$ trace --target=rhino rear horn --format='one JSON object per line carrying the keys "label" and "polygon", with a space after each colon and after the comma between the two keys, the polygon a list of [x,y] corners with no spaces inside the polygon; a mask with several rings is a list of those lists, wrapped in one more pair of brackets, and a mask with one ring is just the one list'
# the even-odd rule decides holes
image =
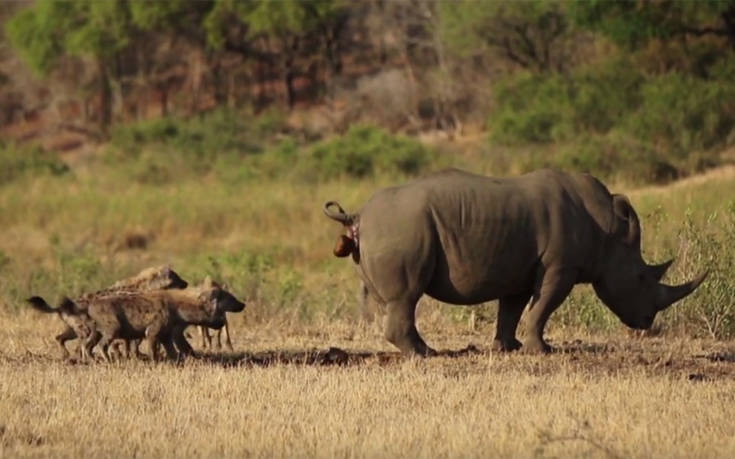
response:
{"label": "rhino rear horn", "polygon": [[660,264],[654,265],[649,265],[648,267],[651,275],[657,282],[661,280],[671,265],[674,261],[673,257],[672,259]]}
{"label": "rhino rear horn", "polygon": [[663,310],[667,308],[677,301],[691,294],[704,280],[708,276],[708,271],[705,272],[689,282],[676,286],[670,286],[662,284],[659,284],[659,297],[657,302],[658,306],[658,310]]}

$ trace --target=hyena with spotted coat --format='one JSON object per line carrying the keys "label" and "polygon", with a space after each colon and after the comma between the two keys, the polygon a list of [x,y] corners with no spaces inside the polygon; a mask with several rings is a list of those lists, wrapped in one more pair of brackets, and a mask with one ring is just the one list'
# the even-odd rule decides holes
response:
{"label": "hyena with spotted coat", "polygon": [[[70,358],[70,354],[66,347],[66,342],[78,338],[83,343],[90,335],[95,327],[95,323],[85,311],[92,302],[98,298],[122,292],[146,291],[164,289],[184,289],[189,285],[168,265],[154,267],[146,268],[134,276],[116,282],[108,288],[92,293],[86,293],[73,301],[74,308],[51,307],[42,297],[34,296],[26,300],[34,309],[46,313],[55,313],[67,325],[66,329],[55,337],[64,358]],[[80,358],[85,360],[88,356],[83,345],[79,345]]]}
{"label": "hyena with spotted coat", "polygon": [[[109,360],[109,346],[116,339],[146,339],[151,357],[153,361],[159,360],[158,349],[159,343],[163,345],[169,358],[190,354],[193,350],[184,337],[184,329],[191,324],[218,329],[224,326],[226,312],[241,312],[246,305],[208,277],[201,286],[188,288],[183,290],[161,290],[145,292],[127,292],[100,297],[93,300],[84,312],[94,321],[94,330],[88,337],[84,344],[85,352],[90,353],[94,346],[98,345],[104,359]],[[74,303],[69,301],[62,304],[62,308],[71,314],[75,313]]]}

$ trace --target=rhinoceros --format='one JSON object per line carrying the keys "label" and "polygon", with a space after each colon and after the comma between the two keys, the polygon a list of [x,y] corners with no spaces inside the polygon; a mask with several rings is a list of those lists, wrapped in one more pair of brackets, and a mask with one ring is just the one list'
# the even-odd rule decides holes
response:
{"label": "rhinoceros", "polygon": [[[625,195],[611,193],[599,180],[588,174],[545,169],[510,178],[491,178],[450,168],[403,185],[380,190],[356,213],[348,213],[334,200],[324,204],[324,213],[347,228],[334,251],[337,256],[352,256],[367,292],[387,309],[385,337],[405,354],[426,356],[435,354],[418,333],[415,323],[415,306],[423,293],[449,304],[470,305],[498,299],[499,305],[493,349],[503,351],[549,352],[551,348],[543,338],[544,327],[552,312],[560,306],[576,283],[591,283],[598,297],[627,326],[638,329],[649,328],[658,312],[693,292],[707,276],[706,272],[687,283],[672,287],[659,282],[673,261],[651,266],[643,260],[640,247],[641,233],[638,216]],[[520,317],[530,300],[526,321],[527,337],[523,344],[515,338]]]}

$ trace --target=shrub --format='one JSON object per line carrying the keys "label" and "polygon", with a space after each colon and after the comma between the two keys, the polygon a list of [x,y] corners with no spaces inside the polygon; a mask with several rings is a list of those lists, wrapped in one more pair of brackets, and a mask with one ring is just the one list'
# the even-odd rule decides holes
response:
{"label": "shrub", "polygon": [[678,233],[679,247],[679,262],[673,274],[673,282],[687,281],[706,269],[710,274],[696,292],[665,312],[662,319],[667,325],[685,328],[692,334],[719,339],[730,339],[735,337],[735,292],[732,288],[732,280],[735,275],[735,254],[731,249],[735,243],[735,200],[730,200],[724,211],[709,214],[703,222],[696,223],[693,218],[691,208],[687,210],[684,227]]}
{"label": "shrub", "polygon": [[139,156],[143,147],[157,146],[159,154],[168,156],[175,155],[187,157],[190,161],[212,162],[217,158],[224,155],[244,156],[262,152],[268,139],[280,126],[280,118],[270,112],[262,118],[223,109],[187,119],[165,118],[118,126],[111,133],[111,144],[125,155]]}
{"label": "shrub", "polygon": [[718,164],[718,152],[731,143],[735,124],[735,86],[732,79],[735,74],[735,62],[724,60],[713,66],[707,75],[695,76],[675,72],[645,77],[631,65],[619,59],[612,59],[608,63],[574,70],[570,75],[522,73],[509,78],[497,86],[496,97],[497,107],[488,122],[491,141],[506,144],[540,144],[557,143],[556,148],[546,151],[547,157],[534,157],[527,165],[553,165],[571,169],[587,171],[603,176],[623,176],[634,181],[665,181]]}
{"label": "shrub", "polygon": [[276,138],[284,129],[284,120],[280,112],[272,110],[256,117],[252,113],[222,109],[185,119],[171,117],[118,126],[112,131],[110,146],[106,159],[109,164],[121,170],[139,182],[157,184],[192,175],[199,176],[215,171],[228,181],[239,180],[256,175],[251,169],[255,163],[249,157],[261,155],[276,143]]}
{"label": "shrub", "polygon": [[624,128],[640,139],[646,139],[659,150],[665,152],[680,161],[693,151],[711,149],[723,146],[735,123],[735,106],[732,102],[735,98],[735,85],[732,81],[725,79],[706,80],[676,73],[671,73],[650,79],[641,88],[642,102],[640,108],[627,119]]}
{"label": "shrub", "polygon": [[61,161],[56,153],[47,151],[37,146],[22,146],[0,142],[0,184],[7,184],[24,176],[34,175],[49,175],[58,176],[68,173],[70,169],[63,161]]}
{"label": "shrub", "polygon": [[539,74],[523,73],[509,78],[499,84],[496,90],[496,110],[488,121],[492,140],[502,143],[512,143],[564,141],[570,140],[580,134],[605,133],[621,123],[627,114],[639,104],[639,89],[642,79],[641,75],[625,62],[618,59],[613,59],[603,65],[579,68],[569,76],[558,74]]}
{"label": "shrub", "polygon": [[307,147],[293,136],[284,134],[283,118],[278,112],[268,112],[258,117],[246,118],[236,112],[222,110],[187,120],[169,118],[120,126],[113,131],[107,162],[142,183],[164,183],[190,176],[198,176],[213,173],[226,182],[231,183],[258,177],[271,179],[281,176],[311,180],[325,179],[340,176],[363,177],[381,173],[413,175],[423,170],[434,158],[434,152],[417,141],[403,136],[395,136],[382,129],[367,125],[353,125],[345,134]]}
{"label": "shrub", "polygon": [[434,157],[434,152],[415,140],[402,136],[391,135],[382,129],[366,125],[354,125],[342,136],[319,143],[308,150],[306,163],[309,168],[314,169],[319,178],[327,178],[343,175],[355,177],[362,177],[371,175],[377,172],[410,175],[418,173],[428,165]]}
{"label": "shrub", "polygon": [[570,114],[568,86],[561,76],[557,75],[548,76],[525,73],[501,82],[496,89],[496,102],[498,107],[489,120],[491,140],[506,144],[529,142],[545,143],[564,136],[564,132],[569,130]]}

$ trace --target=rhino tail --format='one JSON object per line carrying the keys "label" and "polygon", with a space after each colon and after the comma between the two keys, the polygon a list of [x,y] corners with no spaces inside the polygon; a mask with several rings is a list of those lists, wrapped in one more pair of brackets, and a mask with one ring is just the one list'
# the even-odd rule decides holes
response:
{"label": "rhino tail", "polygon": [[[352,214],[348,214],[336,201],[329,201],[324,204],[323,210],[326,216],[341,223],[345,226],[349,226],[353,224],[356,216]],[[332,209],[332,207],[336,207],[336,210]]]}
{"label": "rhino tail", "polygon": [[50,306],[42,297],[38,296],[33,296],[25,300],[31,307],[38,311],[45,313],[56,313],[60,311]]}

